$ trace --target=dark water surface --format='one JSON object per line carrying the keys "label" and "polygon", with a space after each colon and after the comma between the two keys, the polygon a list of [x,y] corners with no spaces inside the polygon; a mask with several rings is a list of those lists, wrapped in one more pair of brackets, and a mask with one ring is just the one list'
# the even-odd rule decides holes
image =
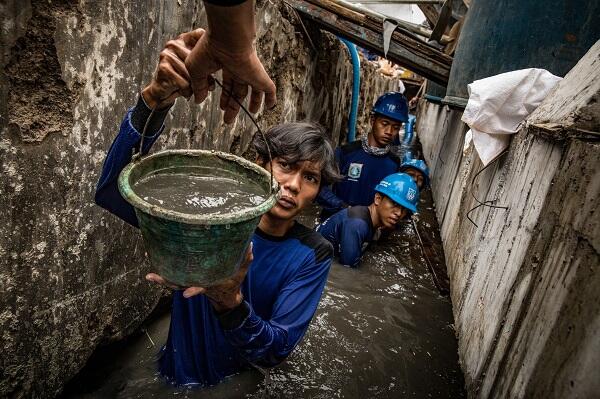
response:
{"label": "dark water surface", "polygon": [[[147,335],[142,333],[96,361],[70,385],[64,398],[280,398],[465,398],[463,377],[459,367],[450,301],[436,290],[423,259],[411,223],[406,223],[396,232],[368,250],[359,269],[349,269],[337,264],[332,265],[327,285],[318,310],[303,341],[283,365],[270,370],[267,378],[259,370],[250,370],[232,377],[215,387],[201,390],[176,389],[166,386],[156,374],[155,354],[166,339],[169,323],[168,314],[148,325],[147,332],[157,346],[152,346]],[[315,217],[303,216],[303,223],[309,225]]]}
{"label": "dark water surface", "polygon": [[259,185],[253,182],[241,182],[230,177],[205,176],[188,173],[164,173],[149,176],[136,183],[133,188],[137,195],[148,202],[166,209],[188,214],[221,214],[233,212],[259,205],[265,200],[265,192]]}

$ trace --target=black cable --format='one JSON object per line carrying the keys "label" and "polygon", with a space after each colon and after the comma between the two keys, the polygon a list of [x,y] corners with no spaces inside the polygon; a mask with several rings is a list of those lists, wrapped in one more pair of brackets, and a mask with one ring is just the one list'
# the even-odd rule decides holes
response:
{"label": "black cable", "polygon": [[494,160],[487,165],[480,169],[472,179],[471,188],[469,192],[473,198],[478,204],[478,205],[468,211],[466,215],[467,218],[474,226],[479,227],[470,217],[470,213],[482,206],[499,209],[503,209],[508,210],[508,207],[502,206],[493,205],[498,199],[483,201],[483,202],[476,198],[472,190],[474,186],[476,178],[485,170],[490,166],[496,162],[501,156],[507,153],[508,149],[506,149],[498,155]]}
{"label": "black cable", "polygon": [[236,101],[236,102],[245,112],[254,124],[258,130],[262,137],[265,143],[269,157],[269,162],[271,170],[270,174],[271,178],[271,190],[273,190],[273,171],[272,156],[269,144],[264,133],[260,127],[257,122],[251,114],[245,107],[242,102],[237,99],[230,90],[226,89],[218,79],[212,77],[212,80],[224,91],[232,98]]}

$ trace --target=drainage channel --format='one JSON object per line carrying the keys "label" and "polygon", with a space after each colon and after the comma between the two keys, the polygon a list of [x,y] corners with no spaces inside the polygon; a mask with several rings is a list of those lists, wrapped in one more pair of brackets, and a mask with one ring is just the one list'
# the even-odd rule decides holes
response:
{"label": "drainage channel", "polygon": [[[370,246],[359,269],[349,269],[334,263],[318,310],[303,341],[284,364],[268,371],[250,370],[229,378],[217,386],[204,389],[178,389],[166,385],[156,373],[156,354],[166,339],[169,323],[169,313],[157,318],[134,337],[100,350],[82,371],[66,387],[62,399],[84,398],[91,399],[108,398],[253,398],[274,397],[317,398],[454,398],[465,397],[463,376],[459,366],[450,299],[440,294],[433,281],[415,226],[419,229],[437,227],[425,220],[434,220],[431,196],[425,196],[420,206],[421,213],[416,224],[405,223],[387,238]],[[301,222],[308,225],[314,221],[314,214],[308,213]]]}

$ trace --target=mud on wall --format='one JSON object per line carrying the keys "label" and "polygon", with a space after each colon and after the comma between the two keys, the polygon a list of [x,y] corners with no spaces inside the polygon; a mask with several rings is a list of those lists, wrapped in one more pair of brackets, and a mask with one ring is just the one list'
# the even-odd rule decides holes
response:
{"label": "mud on wall", "polygon": [[[600,223],[597,207],[600,198],[600,145],[597,140],[600,124],[598,108],[600,93],[600,41],[588,53],[528,119],[528,124],[512,140],[508,153],[475,177],[483,167],[472,145],[463,149],[466,125],[460,121],[462,112],[426,102],[420,102],[417,129],[426,158],[432,171],[432,185],[450,279],[455,325],[459,340],[459,354],[470,398],[585,398],[597,396],[600,391],[600,381],[597,377],[600,364],[600,294],[597,288],[600,283]],[[478,201],[495,200],[494,205],[509,209],[478,206]]]}
{"label": "mud on wall", "polygon": [[[0,2],[0,95],[0,216],[0,397],[53,397],[64,383],[79,370],[97,345],[127,335],[141,323],[157,302],[161,292],[144,281],[143,276],[148,270],[138,232],[93,204],[93,193],[102,162],[126,109],[135,103],[138,91],[148,82],[164,42],[180,33],[205,24],[200,0],[125,2],[111,0],[11,1]],[[259,55],[278,86],[279,103],[275,110],[259,114],[258,120],[265,128],[277,122],[308,118],[322,122],[336,141],[345,127],[350,99],[351,67],[345,50],[331,35],[323,35],[317,53],[308,48],[300,31],[282,3],[262,0],[257,5]],[[179,100],[168,120],[169,131],[159,141],[156,148],[210,148],[245,153],[254,130],[247,117],[239,117],[232,126],[223,126],[215,95],[199,106]],[[372,90],[362,94],[361,109],[373,103],[376,95],[395,86],[395,82],[378,76],[369,64],[362,69],[363,84],[369,84]]]}

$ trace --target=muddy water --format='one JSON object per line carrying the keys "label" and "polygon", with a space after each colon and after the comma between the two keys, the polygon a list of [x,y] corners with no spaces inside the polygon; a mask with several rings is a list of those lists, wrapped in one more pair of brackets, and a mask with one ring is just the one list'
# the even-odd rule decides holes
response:
{"label": "muddy water", "polygon": [[[156,374],[155,356],[158,346],[153,346],[144,332],[112,351],[101,350],[104,356],[97,359],[70,385],[66,398],[224,398],[463,398],[463,378],[458,365],[457,346],[452,323],[451,304],[447,298],[439,295],[427,270],[424,260],[415,249],[418,244],[412,224],[403,224],[400,229],[384,241],[372,246],[367,252],[359,269],[349,269],[334,263],[319,308],[303,341],[283,365],[270,370],[267,377],[257,370],[250,370],[229,378],[218,386],[202,390],[175,389],[166,386]],[[167,314],[147,327],[148,334],[157,345],[161,345],[166,340],[169,318]],[[309,224],[314,220],[314,215],[306,215],[302,223]]]}
{"label": "muddy water", "polygon": [[242,183],[232,178],[226,177],[205,176],[187,173],[169,173],[152,175],[136,183],[133,188],[135,193],[149,203],[171,210],[188,214],[223,214],[237,211],[258,205],[265,200],[265,192],[259,185],[252,182],[246,182]]}

